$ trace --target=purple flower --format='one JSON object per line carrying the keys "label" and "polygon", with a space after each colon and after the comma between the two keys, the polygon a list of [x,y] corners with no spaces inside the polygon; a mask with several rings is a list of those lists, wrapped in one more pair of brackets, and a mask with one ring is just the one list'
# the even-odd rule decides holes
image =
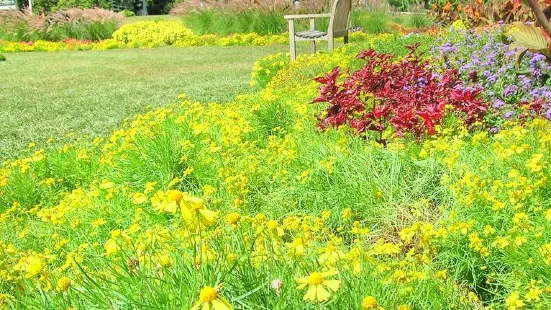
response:
{"label": "purple flower", "polygon": [[510,85],[506,87],[503,92],[503,96],[507,97],[513,95],[518,89],[519,88],[515,85]]}
{"label": "purple flower", "polygon": [[495,102],[494,100],[493,107],[498,109],[504,106],[505,104],[505,102],[499,99],[498,98]]}
{"label": "purple flower", "polygon": [[509,111],[504,114],[504,118],[509,119],[512,117],[513,113],[512,111]]}
{"label": "purple flower", "polygon": [[452,52],[456,53],[457,52],[457,48],[450,42],[448,42],[441,46],[441,53],[448,53]]}

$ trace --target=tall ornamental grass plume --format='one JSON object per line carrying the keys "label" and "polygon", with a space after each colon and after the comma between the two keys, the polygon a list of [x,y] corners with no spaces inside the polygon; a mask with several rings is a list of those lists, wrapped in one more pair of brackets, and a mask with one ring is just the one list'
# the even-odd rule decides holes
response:
{"label": "tall ornamental grass plume", "polygon": [[[193,2],[184,2],[181,4],[177,4],[171,12],[172,15],[182,14],[185,25],[189,27],[199,34],[213,33],[224,36],[235,33],[248,33],[253,32],[261,34],[275,34],[287,32],[288,22],[283,19],[283,15],[288,14],[315,13],[325,13],[330,11],[330,7],[328,2],[320,0],[310,0],[300,1],[300,4],[295,5],[288,1],[279,0],[267,1],[250,1],[238,0],[236,1],[223,2],[217,1],[208,1],[202,2],[200,7],[194,6]],[[328,19],[320,19],[316,21],[319,29],[327,29]],[[308,24],[303,25],[299,22],[299,29],[306,28]]]}
{"label": "tall ornamental grass plume", "polygon": [[305,12],[312,13],[326,11],[330,9],[330,2],[323,0],[305,0],[296,5],[288,1],[282,0],[267,0],[255,1],[245,0],[225,1],[207,0],[200,3],[193,0],[185,0],[185,1],[175,4],[173,8],[169,13],[173,15],[181,15],[189,13],[195,10],[213,9],[220,11],[241,12],[253,10],[280,12]]}
{"label": "tall ornamental grass plume", "polygon": [[48,15],[44,21],[44,31],[47,39],[54,41],[63,40],[69,38],[77,39],[100,40],[110,38],[114,31],[119,28],[123,20],[123,15],[120,13],[115,13],[111,11],[102,9],[67,9],[69,10],[55,12]]}
{"label": "tall ornamental grass plume", "polygon": [[50,14],[45,18],[45,22],[50,25],[54,24],[75,23],[88,23],[97,22],[101,23],[112,22],[118,25],[122,24],[123,20],[122,14],[116,13],[112,11],[97,8],[91,9],[84,9],[73,8],[62,11],[55,12]]}
{"label": "tall ornamental grass plume", "polygon": [[30,11],[26,10],[21,11],[19,10],[0,10],[0,40],[16,41],[31,40],[39,37],[38,34],[43,27],[43,20],[37,17],[32,15]]}
{"label": "tall ornamental grass plume", "polygon": [[36,15],[31,15],[31,11],[0,11],[0,39],[10,41],[23,41],[30,42],[39,40],[56,41],[62,41],[68,39],[91,40],[101,40],[110,38],[114,31],[119,28],[123,20],[122,14],[115,13],[111,11],[102,9],[67,9],[69,10],[55,12],[46,16]]}

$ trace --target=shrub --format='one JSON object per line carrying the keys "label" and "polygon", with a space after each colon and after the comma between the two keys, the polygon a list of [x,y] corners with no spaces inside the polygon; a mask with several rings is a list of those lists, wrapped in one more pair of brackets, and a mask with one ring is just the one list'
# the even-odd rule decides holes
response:
{"label": "shrub", "polygon": [[4,55],[0,54],[0,61],[6,61],[6,57]]}
{"label": "shrub", "polygon": [[390,132],[399,136],[410,133],[418,138],[426,134],[434,134],[436,125],[440,124],[447,112],[451,110],[469,126],[481,120],[486,112],[486,107],[478,97],[481,90],[474,88],[462,88],[459,76],[456,70],[449,70],[440,75],[435,75],[428,67],[428,62],[422,60],[414,53],[417,46],[411,46],[409,55],[402,61],[396,61],[394,56],[382,53],[378,53],[374,50],[363,51],[356,57],[366,61],[365,65],[340,82],[336,80],[342,76],[340,68],[336,68],[324,76],[316,79],[321,84],[320,95],[312,102],[319,103],[329,103],[329,107],[319,119],[318,126],[323,129],[330,127],[338,127],[348,124],[367,139],[369,132],[377,132],[376,141],[385,143],[383,135]]}
{"label": "shrub", "polygon": [[125,25],[113,33],[113,39],[124,44],[146,46],[171,45],[179,41],[183,41],[187,39],[196,37],[192,31],[177,22],[157,21],[144,21]]}
{"label": "shrub", "polygon": [[124,17],[132,17],[137,15],[134,12],[127,9],[125,9],[122,11],[121,12]]}

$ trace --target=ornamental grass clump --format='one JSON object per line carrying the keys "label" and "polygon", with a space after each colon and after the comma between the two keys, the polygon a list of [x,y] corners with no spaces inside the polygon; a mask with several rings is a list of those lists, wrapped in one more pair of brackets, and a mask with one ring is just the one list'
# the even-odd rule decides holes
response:
{"label": "ornamental grass clump", "polygon": [[52,41],[62,41],[68,39],[91,40],[101,40],[110,38],[114,31],[122,24],[123,16],[108,10],[98,9],[67,9],[69,10],[55,12],[45,16],[31,15],[31,11],[0,11],[0,39],[9,41],[18,42],[24,41],[29,42],[41,40]]}
{"label": "ornamental grass clump", "polygon": [[43,26],[43,21],[36,17],[31,15],[30,11],[8,10],[0,10],[0,40],[16,41],[33,40],[41,38],[39,34]]}
{"label": "ornamental grass clump", "polygon": [[113,33],[119,28],[123,20],[123,15],[108,10],[100,9],[72,9],[56,12],[48,15],[44,20],[44,39],[54,41],[60,41],[70,38],[84,40],[101,40],[110,38]]}
{"label": "ornamental grass clump", "polygon": [[411,45],[409,54],[402,61],[397,61],[394,55],[379,53],[374,50],[364,50],[358,54],[357,58],[365,60],[366,64],[360,69],[345,77],[338,66],[329,73],[315,80],[321,84],[319,96],[314,99],[313,103],[329,103],[329,107],[318,119],[318,126],[323,129],[348,125],[361,135],[367,138],[370,132],[376,133],[375,139],[383,144],[385,133],[398,135],[411,134],[417,138],[427,134],[431,135],[435,133],[435,126],[441,123],[446,114],[452,113],[469,127],[484,118],[487,108],[479,96],[482,89],[475,87],[463,87],[457,70],[449,70],[437,75],[429,69],[428,62],[415,53],[417,45]]}

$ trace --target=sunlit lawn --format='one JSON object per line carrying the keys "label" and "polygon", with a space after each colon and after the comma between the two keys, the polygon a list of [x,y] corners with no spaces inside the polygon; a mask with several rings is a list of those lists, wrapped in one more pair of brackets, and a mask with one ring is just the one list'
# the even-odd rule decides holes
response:
{"label": "sunlit lawn", "polygon": [[44,53],[20,53],[7,55],[8,61],[0,63],[0,120],[0,158],[14,157],[33,140],[40,144],[54,136],[59,144],[68,139],[67,134],[96,136],[108,133],[126,118],[146,110],[147,106],[165,106],[175,102],[179,94],[186,93],[190,98],[205,102],[213,101],[222,102],[248,90],[252,64],[258,58],[270,53],[287,50],[286,46],[266,47],[214,47],[138,49]]}

